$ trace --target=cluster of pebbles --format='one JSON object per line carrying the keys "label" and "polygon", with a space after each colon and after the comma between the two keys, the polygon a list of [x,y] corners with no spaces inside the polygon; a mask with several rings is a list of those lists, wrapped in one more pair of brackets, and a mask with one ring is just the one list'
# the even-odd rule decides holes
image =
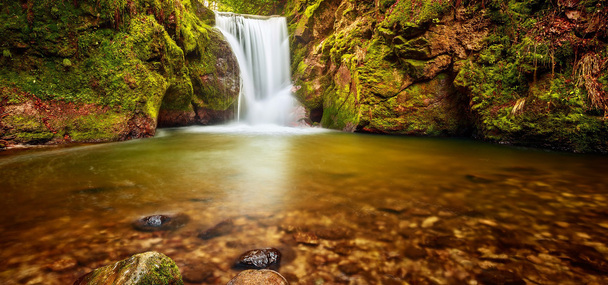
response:
{"label": "cluster of pebbles", "polygon": [[180,213],[159,213],[141,218],[124,217],[105,222],[92,219],[98,214],[92,210],[81,215],[40,223],[26,231],[3,229],[4,235],[14,237],[10,241],[3,240],[0,258],[0,284],[71,284],[80,276],[94,269],[143,251],[157,251],[171,257],[179,267],[185,284],[227,284],[243,270],[254,268],[269,268],[278,272],[291,284],[608,284],[608,198],[593,184],[580,185],[566,177],[548,184],[541,179],[523,179],[532,176],[542,177],[543,173],[526,173],[533,170],[512,169],[510,176],[473,174],[462,177],[462,184],[455,186],[436,184],[436,188],[410,191],[378,188],[365,193],[352,189],[356,199],[338,192],[328,192],[315,198],[317,203],[302,207],[238,212],[202,197],[192,197],[175,206]]}

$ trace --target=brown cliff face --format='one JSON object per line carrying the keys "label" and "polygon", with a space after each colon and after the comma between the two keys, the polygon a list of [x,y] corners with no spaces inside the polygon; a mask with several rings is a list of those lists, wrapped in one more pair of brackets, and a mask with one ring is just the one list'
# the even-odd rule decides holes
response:
{"label": "brown cliff face", "polygon": [[471,135],[485,140],[579,151],[607,151],[608,126],[602,116],[607,109],[608,73],[608,54],[606,32],[608,9],[601,1],[559,1],[557,7],[545,1],[522,3],[514,1],[458,1],[458,5],[452,5],[450,1],[401,1],[384,0],[369,2],[327,0],[307,1],[289,1],[286,10],[294,36],[292,42],[293,56],[292,69],[298,97],[309,111],[311,120],[326,127],[346,130],[394,134],[439,135]]}

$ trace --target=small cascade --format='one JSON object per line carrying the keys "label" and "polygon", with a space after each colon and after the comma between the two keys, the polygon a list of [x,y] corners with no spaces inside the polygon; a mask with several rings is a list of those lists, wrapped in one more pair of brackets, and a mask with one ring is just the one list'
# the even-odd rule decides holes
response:
{"label": "small cascade", "polygon": [[239,99],[238,114],[237,118],[239,122],[243,122],[254,125],[267,124],[287,125],[294,123],[296,118],[293,113],[298,104],[292,95],[292,87],[290,69],[290,59],[288,35],[285,17],[265,17],[249,15],[243,15],[221,12],[216,12],[216,25],[225,36],[237,58],[241,73],[241,93]]}

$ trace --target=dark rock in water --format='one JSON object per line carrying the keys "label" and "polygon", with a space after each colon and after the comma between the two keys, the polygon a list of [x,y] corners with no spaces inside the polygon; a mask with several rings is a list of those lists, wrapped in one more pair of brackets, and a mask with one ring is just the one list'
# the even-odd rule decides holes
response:
{"label": "dark rock in water", "polygon": [[334,246],[329,249],[332,249],[337,254],[345,256],[350,254],[355,247],[353,244],[348,243],[344,242],[341,242],[334,245]]}
{"label": "dark rock in water", "polygon": [[262,249],[256,249],[248,251],[241,255],[238,259],[234,266],[234,267],[239,268],[263,269],[267,268],[278,269],[281,259],[281,252],[274,248],[266,248]]}
{"label": "dark rock in water", "polygon": [[451,248],[458,247],[460,244],[460,240],[452,236],[443,236],[431,235],[429,236],[424,238],[423,242],[421,245],[425,247],[438,249],[447,248]]}
{"label": "dark rock in water", "polygon": [[465,175],[465,178],[471,182],[478,184],[487,184],[495,182],[494,180],[487,178],[479,176],[473,175]]}
{"label": "dark rock in water", "polygon": [[491,268],[493,269],[484,269],[481,273],[477,275],[477,279],[481,284],[488,285],[524,285],[527,283],[523,279],[516,275],[516,274],[509,271],[501,270]]}
{"label": "dark rock in water", "polygon": [[208,229],[199,233],[198,237],[205,240],[212,239],[212,238],[228,234],[232,231],[234,227],[234,223],[231,219],[227,219]]}
{"label": "dark rock in water", "polygon": [[354,275],[360,272],[362,269],[360,265],[354,262],[347,262],[338,265],[339,270],[348,275]]}
{"label": "dark rock in water", "polygon": [[324,228],[318,229],[314,231],[317,236],[323,239],[330,240],[339,240],[348,238],[352,235],[349,229],[342,227],[333,227],[331,228]]}
{"label": "dark rock in water", "polygon": [[132,225],[137,230],[146,232],[174,230],[182,227],[189,221],[189,217],[184,214],[179,214],[175,215],[154,215],[141,218],[135,221]]}
{"label": "dark rock in water", "polygon": [[589,246],[576,244],[572,244],[567,246],[566,251],[572,265],[582,268],[586,270],[591,273],[608,274],[608,262],[604,255],[598,251],[594,248]]}
{"label": "dark rock in water", "polygon": [[140,285],[158,284],[175,285],[183,285],[183,283],[180,272],[173,260],[163,254],[156,252],[147,252],[135,255],[127,259],[97,269],[79,278],[74,284],[75,285],[121,284]]}
{"label": "dark rock in water", "polygon": [[235,277],[226,284],[228,285],[287,285],[289,284],[283,276],[277,272],[272,270],[263,269],[261,270],[246,270],[240,273]]}
{"label": "dark rock in water", "polygon": [[406,247],[403,253],[404,253],[405,257],[406,257],[413,260],[417,260],[423,258],[427,256],[427,251],[422,248],[417,247],[413,245],[410,245]]}
{"label": "dark rock in water", "polygon": [[501,168],[501,170],[508,172],[525,175],[530,176],[538,176],[550,174],[548,172],[532,167],[531,167],[512,166],[514,167],[509,167]]}

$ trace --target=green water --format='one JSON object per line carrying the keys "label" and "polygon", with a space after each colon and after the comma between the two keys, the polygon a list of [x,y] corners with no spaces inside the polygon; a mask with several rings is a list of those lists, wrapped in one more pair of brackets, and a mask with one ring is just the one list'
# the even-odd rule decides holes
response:
{"label": "green water", "polygon": [[[239,272],[230,267],[241,253],[253,248],[276,247],[284,253],[279,271],[293,284],[501,284],[509,281],[513,284],[608,284],[608,197],[608,157],[559,153],[499,146],[465,140],[364,135],[316,130],[269,129],[260,131],[246,128],[199,127],[163,130],[155,138],[116,143],[0,153],[0,284],[70,284],[82,274],[136,253],[152,250],[164,253],[175,260],[189,284],[224,284]],[[188,214],[191,222],[176,231],[147,233],[134,230],[130,223],[148,214]],[[234,222],[230,232],[208,240],[199,239],[196,234],[226,220]],[[301,239],[301,235],[314,237],[308,243]]]}

